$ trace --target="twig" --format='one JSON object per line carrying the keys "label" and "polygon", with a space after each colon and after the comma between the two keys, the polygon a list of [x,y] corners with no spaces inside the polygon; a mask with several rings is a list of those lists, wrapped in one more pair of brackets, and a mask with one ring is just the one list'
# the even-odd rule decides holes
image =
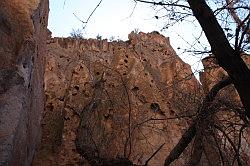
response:
{"label": "twig", "polygon": [[171,6],[180,7],[184,8],[191,9],[189,6],[178,4],[170,3],[156,2],[141,0],[133,0],[136,2],[149,3],[150,4],[162,6]]}
{"label": "twig", "polygon": [[228,135],[227,133],[226,135],[226,133],[220,126],[216,125],[213,126],[218,130],[222,132],[222,133],[226,138],[232,147],[236,155],[236,158],[239,166],[242,166],[241,159],[240,161],[240,157],[241,156],[237,155],[238,151],[236,147],[233,142]]}
{"label": "twig", "polygon": [[63,10],[64,9],[66,2],[66,0],[64,0],[63,6]]}
{"label": "twig", "polygon": [[[84,28],[82,29],[85,29],[87,25],[87,24],[94,13],[98,7],[99,7],[103,0],[100,0],[96,7],[94,9],[89,16],[86,21],[82,21],[74,12],[73,14],[76,18],[84,24],[86,25],[82,27]],[[65,0],[65,1],[66,1],[67,0]]]}
{"label": "twig", "polygon": [[[250,29],[248,29],[248,28],[250,24],[250,11],[249,13],[245,19],[243,20],[241,25],[237,25],[240,27],[244,28],[243,32],[242,32],[240,40],[238,44],[238,51],[241,47],[243,42],[244,37],[246,34],[250,35]],[[246,25],[245,24],[244,26],[245,22],[247,22]]]}
{"label": "twig", "polygon": [[165,162],[164,166],[168,166],[169,165],[174,161],[179,158],[179,157],[183,152],[192,140],[196,134],[197,133],[197,129],[196,125],[198,125],[202,123],[210,114],[208,114],[207,109],[208,107],[214,99],[220,90],[229,85],[233,82],[232,81],[229,77],[223,80],[222,80],[213,87],[210,91],[205,98],[199,111],[197,119],[194,122],[189,128],[182,136],[178,143],[177,144],[172,150],[166,159]]}
{"label": "twig", "polygon": [[137,2],[136,2],[131,13],[130,14],[128,18],[130,18],[133,14],[137,5]]}
{"label": "twig", "polygon": [[193,138],[196,134],[196,128],[194,123],[193,125],[189,127],[189,128],[182,136],[182,137],[174,148],[173,148],[168,156],[165,161],[164,166],[168,166],[169,165],[174,161],[179,158],[179,157],[189,144],[192,140]]}

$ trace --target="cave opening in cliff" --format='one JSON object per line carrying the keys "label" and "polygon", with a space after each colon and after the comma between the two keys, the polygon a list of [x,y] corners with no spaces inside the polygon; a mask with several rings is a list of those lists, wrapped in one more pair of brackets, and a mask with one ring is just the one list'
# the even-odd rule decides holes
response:
{"label": "cave opening in cliff", "polygon": [[[53,37],[50,47],[56,51],[48,57],[48,68],[53,69],[45,73],[45,77],[56,76],[47,81],[48,87],[45,91],[52,96],[47,101],[53,100],[58,110],[64,110],[63,113],[50,113],[56,119],[60,119],[63,115],[62,125],[50,124],[48,130],[56,130],[63,140],[57,146],[63,148],[58,156],[68,155],[64,162],[71,162],[74,157],[79,162],[79,155],[85,158],[90,164],[95,165],[99,163],[125,163],[130,166],[132,161],[137,164],[144,164],[149,162],[153,165],[162,165],[177,159],[170,155],[166,158],[168,149],[173,149],[172,154],[186,148],[187,153],[198,154],[204,154],[206,159],[199,158],[199,162],[205,163],[212,158],[217,157],[213,164],[217,162],[231,162],[232,158],[228,150],[219,146],[234,138],[227,134],[227,129],[220,127],[217,123],[224,124],[224,118],[231,115],[221,116],[217,111],[226,109],[238,110],[238,106],[229,105],[228,101],[238,103],[239,99],[234,88],[230,86],[219,93],[218,101],[215,96],[218,92],[217,87],[223,88],[232,83],[226,79],[227,75],[220,67],[214,56],[205,35],[196,19],[179,17],[185,13],[189,16],[183,8],[191,9],[183,4],[178,4],[177,8],[181,6],[184,13],[171,12],[167,15],[163,15],[166,11],[162,6],[164,2],[154,3],[149,7],[140,1],[125,1],[121,2],[96,0],[88,3],[84,8],[78,8],[83,2],[75,2],[65,1],[60,3],[51,2],[51,14],[49,26]],[[229,40],[232,34],[231,29],[236,26],[220,23]],[[181,160],[187,163],[196,162],[185,156],[177,160],[177,165],[181,164]],[[216,122],[204,113],[207,109],[211,110],[211,114],[216,116]],[[198,145],[214,153],[207,154],[203,151],[196,152]],[[63,103],[57,103],[53,96],[62,95],[64,99]],[[206,129],[211,127],[221,134],[215,135]],[[202,120],[192,124],[193,119],[201,119],[205,116],[206,123]],[[193,145],[194,151],[188,145],[195,136]],[[166,145],[166,140],[176,144],[174,150],[172,144]],[[58,86],[63,87],[63,93],[59,92],[56,88]],[[238,163],[245,162],[236,154]],[[219,138],[222,134],[227,138],[224,142]],[[219,4],[212,4],[210,9],[214,9]],[[158,21],[163,18],[170,18],[169,21]],[[201,140],[205,139],[206,134],[206,141],[201,146]],[[66,19],[57,19],[59,14]],[[59,59],[57,53],[65,55]],[[221,161],[227,155],[228,161]],[[66,22],[61,20],[68,20],[68,24],[64,26]],[[237,129],[239,136],[242,130]],[[238,116],[234,112],[232,116]],[[112,145],[112,149],[106,149]],[[62,6],[58,10],[58,5]],[[67,151],[66,155],[62,151]],[[212,144],[215,148],[211,149]],[[198,124],[198,128],[194,127]],[[246,148],[242,154],[246,152]]]}
{"label": "cave opening in cliff", "polygon": [[[233,1],[227,0],[220,2],[212,0],[186,1],[178,0],[173,3],[169,1],[126,0],[119,2],[112,0],[96,0],[82,1],[78,0],[50,1],[50,13],[48,21],[49,7],[49,0],[1,0],[0,6],[0,165],[104,165],[146,166],[144,165],[247,165],[250,161],[249,120],[250,98],[249,86],[250,82],[249,59],[249,26],[250,20],[248,0]],[[195,76],[199,74],[200,81]]]}
{"label": "cave opening in cliff", "polygon": [[[80,38],[97,38],[106,39],[110,41],[128,40],[128,35],[133,31],[136,33],[143,32],[148,33],[146,32],[158,31],[165,36],[170,38],[171,45],[182,59],[185,62],[191,65],[192,70],[197,78],[199,78],[199,72],[204,68],[200,60],[207,55],[203,54],[193,54],[193,50],[199,50],[205,48],[209,49],[208,44],[203,34],[194,35],[197,31],[201,31],[201,29],[194,21],[193,25],[185,24],[185,29],[178,25],[170,26],[166,28],[166,22],[162,21],[161,22],[158,16],[158,20],[156,16],[161,14],[161,12],[156,14],[155,9],[150,7],[146,4],[140,3],[136,3],[130,0],[127,0],[120,2],[113,0],[106,1],[96,0],[85,2],[78,0],[73,3],[69,0],[65,0],[60,2],[56,1],[50,1],[50,14],[48,27],[52,33],[52,37],[67,37],[72,36]],[[64,20],[68,20],[66,25]],[[199,42],[198,44],[197,38],[199,38]],[[196,42],[196,44],[190,44]]]}

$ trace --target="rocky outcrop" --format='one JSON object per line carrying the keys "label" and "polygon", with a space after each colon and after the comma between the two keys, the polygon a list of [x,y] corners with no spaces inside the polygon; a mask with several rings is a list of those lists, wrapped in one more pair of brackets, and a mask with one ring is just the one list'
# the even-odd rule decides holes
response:
{"label": "rocky outcrop", "polygon": [[[212,104],[213,109],[217,110],[213,120],[213,123],[218,126],[213,130],[217,135],[218,140],[220,140],[220,144],[213,147],[219,148],[224,158],[223,162],[229,164],[227,165],[232,165],[232,163],[235,159],[235,150],[233,150],[232,145],[240,148],[238,152],[242,163],[242,165],[249,165],[250,159],[250,131],[249,127],[245,126],[248,122],[244,114],[244,109],[241,102],[240,98],[236,90],[233,85],[229,85],[221,90]],[[200,79],[205,93],[208,93],[213,87],[215,85],[228,77],[227,73],[219,66],[214,56],[210,55],[202,60],[204,71],[200,73]],[[242,57],[246,64],[250,67],[250,57],[246,54],[242,54]]]}
{"label": "rocky outcrop", "polygon": [[[55,38],[47,40],[49,35],[47,30],[48,6],[48,0],[1,0],[0,5],[0,143],[0,165],[30,165],[33,159],[33,165],[127,165],[137,164],[163,165],[164,160],[192,121],[200,105],[202,94],[207,94],[215,84],[227,77],[226,72],[219,67],[213,56],[203,59],[204,69],[200,76],[202,87],[194,77],[190,67],[180,59],[170,45],[169,39],[156,32],[146,34],[141,32],[137,34],[133,32],[129,35],[129,41],[119,41],[109,42],[105,40],[91,39]],[[202,164],[219,165],[221,161],[226,165],[233,165],[232,161],[241,160],[242,165],[248,165],[250,156],[250,130],[245,125],[249,121],[244,116],[244,112],[238,95],[233,86],[228,86],[222,90],[209,107],[215,115],[207,118],[203,145]],[[174,162],[173,165],[185,165],[190,156],[191,148],[187,148],[179,160]],[[249,55],[243,55],[245,62],[250,65]],[[35,151],[41,138],[41,143],[34,157]],[[44,82],[46,102],[44,110]],[[46,64],[43,63],[46,54]],[[40,137],[41,129],[42,125],[42,137]],[[238,158],[236,154],[240,154]]]}
{"label": "rocky outcrop", "polygon": [[[48,41],[48,55],[46,59],[45,85],[46,103],[42,126],[43,134],[41,144],[34,165],[61,165],[85,163],[81,155],[90,161],[96,157],[109,159],[129,158],[135,164],[144,164],[155,151],[162,145],[161,149],[150,161],[149,165],[163,165],[164,159],[180,138],[193,114],[197,109],[198,103],[202,93],[200,85],[193,75],[190,66],[182,61],[171,47],[168,39],[156,32],[147,33],[129,34],[129,41],[112,41],[91,39],[84,40],[69,38],[54,38]],[[185,155],[175,164],[179,165],[185,162]]]}
{"label": "rocky outcrop", "polygon": [[0,90],[0,165],[30,165],[32,161],[36,146],[39,141],[41,114],[44,108],[44,96],[43,85],[45,45],[47,34],[48,0],[14,0],[10,1],[6,0],[1,0],[0,5]]}

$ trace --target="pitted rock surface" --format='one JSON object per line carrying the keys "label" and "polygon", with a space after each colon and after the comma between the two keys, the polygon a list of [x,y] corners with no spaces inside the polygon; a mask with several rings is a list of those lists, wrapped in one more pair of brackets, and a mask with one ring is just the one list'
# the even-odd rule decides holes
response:
{"label": "pitted rock surface", "polygon": [[[45,85],[46,103],[46,108],[44,114],[42,145],[40,149],[40,156],[44,156],[44,160],[49,164],[75,164],[83,162],[77,150],[75,143],[90,153],[98,153],[101,157],[108,158],[115,158],[124,157],[128,158],[136,164],[143,164],[153,153],[160,145],[165,144],[158,154],[150,161],[150,165],[162,165],[166,156],[178,141],[188,125],[190,121],[190,117],[196,110],[202,93],[200,84],[193,75],[190,66],[182,61],[176,54],[170,44],[169,39],[161,35],[157,32],[136,34],[132,32],[129,36],[129,40],[125,42],[121,41],[108,42],[107,40],[100,40],[92,39],[84,40],[68,38],[54,38],[48,41],[48,55],[46,59]],[[177,165],[185,161],[185,156],[183,159],[178,161]],[[45,157],[49,152],[52,157]],[[187,117],[177,119],[180,116]]]}
{"label": "pitted rock surface", "polygon": [[41,122],[42,113],[44,109],[44,90],[43,86],[44,74],[44,65],[45,47],[47,39],[48,0],[11,0],[13,1],[4,0],[0,1],[0,84],[0,165],[30,165],[33,159],[36,148],[40,140]]}

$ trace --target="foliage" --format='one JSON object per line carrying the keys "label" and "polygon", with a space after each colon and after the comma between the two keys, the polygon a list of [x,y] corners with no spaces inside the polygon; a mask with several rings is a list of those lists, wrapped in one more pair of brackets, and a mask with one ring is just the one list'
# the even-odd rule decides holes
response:
{"label": "foliage", "polygon": [[98,34],[96,37],[97,40],[102,40],[102,36]]}
{"label": "foliage", "polygon": [[70,32],[70,37],[74,38],[75,39],[84,39],[83,34],[81,29],[75,29],[77,30],[73,29],[72,28],[72,32]]}
{"label": "foliage", "polygon": [[140,31],[139,28],[135,28],[133,31],[134,33],[139,34]]}
{"label": "foliage", "polygon": [[115,41],[115,37],[113,36],[112,35],[109,39],[110,42]]}

